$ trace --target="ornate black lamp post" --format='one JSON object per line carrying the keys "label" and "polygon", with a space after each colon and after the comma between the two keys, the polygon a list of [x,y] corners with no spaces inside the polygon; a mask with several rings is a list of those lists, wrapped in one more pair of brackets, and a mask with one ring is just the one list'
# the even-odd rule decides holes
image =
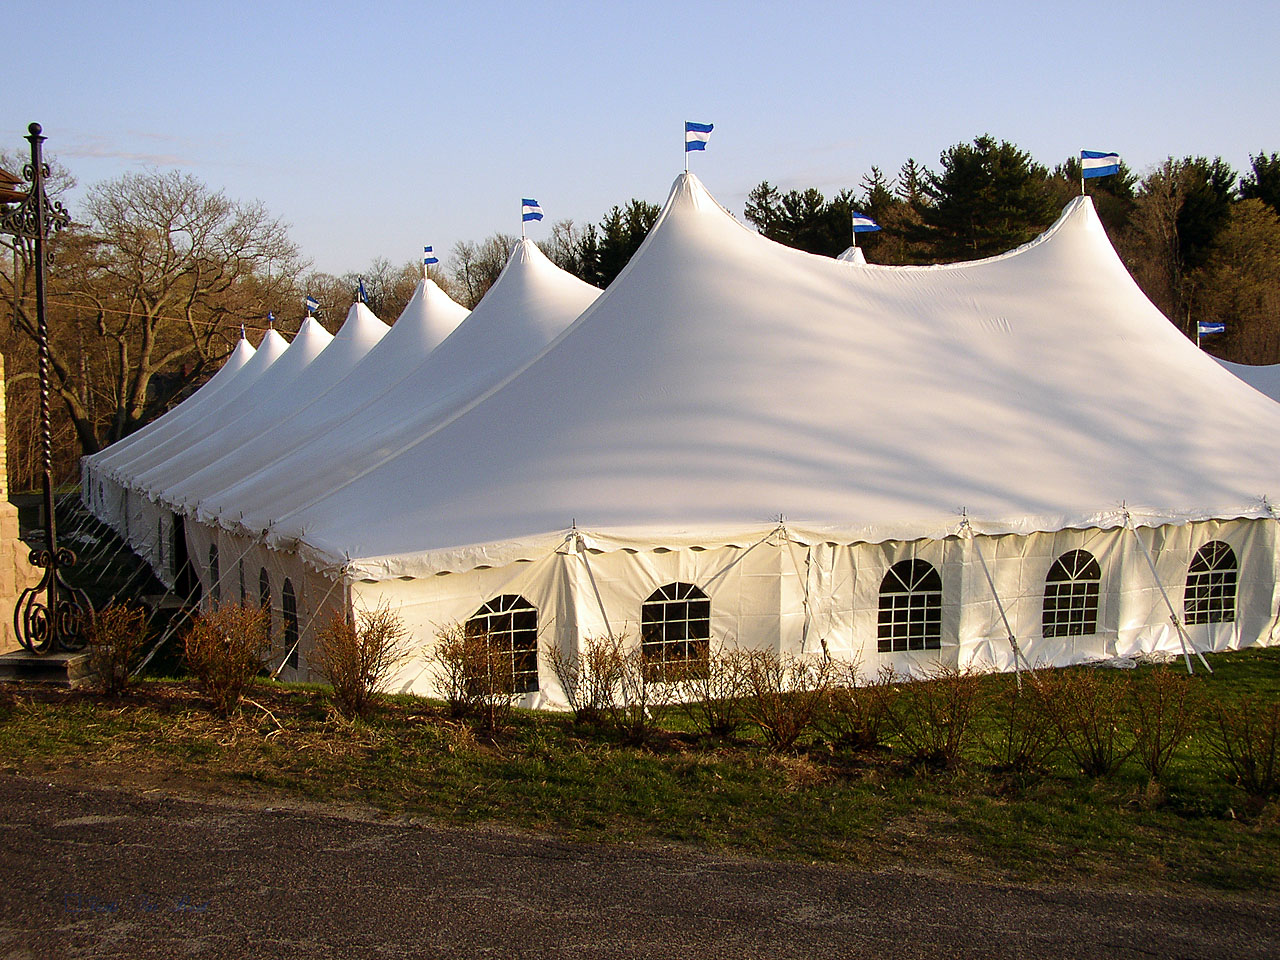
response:
{"label": "ornate black lamp post", "polygon": [[84,646],[86,628],[92,617],[92,608],[84,592],[65,583],[61,570],[76,565],[74,552],[57,546],[52,479],[52,449],[50,416],[49,347],[45,300],[45,266],[53,260],[46,246],[49,229],[58,230],[70,224],[70,217],[60,202],[49,200],[44,187],[49,170],[42,160],[42,129],[39,123],[30,123],[28,140],[31,145],[31,162],[23,169],[23,179],[31,185],[14,208],[0,216],[0,232],[13,235],[18,242],[30,242],[33,255],[38,332],[39,370],[45,547],[31,551],[29,562],[45,571],[39,583],[20,594],[14,613],[15,632],[23,647],[35,654],[75,650]]}

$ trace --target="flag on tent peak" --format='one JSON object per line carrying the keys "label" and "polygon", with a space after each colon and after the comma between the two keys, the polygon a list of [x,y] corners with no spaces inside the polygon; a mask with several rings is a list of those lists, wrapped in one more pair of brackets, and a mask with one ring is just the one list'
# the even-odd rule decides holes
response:
{"label": "flag on tent peak", "polygon": [[363,278],[361,277],[358,282],[358,298],[359,302],[367,304],[367,296],[364,283],[363,282]]}
{"label": "flag on tent peak", "polygon": [[1200,336],[1225,332],[1226,326],[1225,322],[1212,322],[1200,321],[1198,324],[1198,332]]}
{"label": "flag on tent peak", "polygon": [[275,322],[274,312],[269,311],[267,319],[269,326],[273,326]]}
{"label": "flag on tent peak", "polygon": [[438,258],[434,255],[432,246],[424,246],[424,251],[423,262],[424,266],[440,263],[439,262]]}
{"label": "flag on tent peak", "polygon": [[1120,157],[1118,153],[1096,152],[1098,151],[1081,150],[1081,160],[1082,178],[1086,179],[1113,175],[1119,172]]}
{"label": "flag on tent peak", "polygon": [[860,213],[854,212],[852,215],[852,225],[854,233],[872,232],[879,231],[881,228],[873,219]]}
{"label": "flag on tent peak", "polygon": [[304,303],[308,315],[314,313],[319,307],[319,301],[311,295],[307,295],[305,298]]}
{"label": "flag on tent peak", "polygon": [[705,149],[714,125],[709,123],[685,122],[685,148],[686,152]]}
{"label": "flag on tent peak", "polygon": [[522,200],[522,222],[539,221],[543,219],[543,212],[541,207],[536,200],[526,198]]}

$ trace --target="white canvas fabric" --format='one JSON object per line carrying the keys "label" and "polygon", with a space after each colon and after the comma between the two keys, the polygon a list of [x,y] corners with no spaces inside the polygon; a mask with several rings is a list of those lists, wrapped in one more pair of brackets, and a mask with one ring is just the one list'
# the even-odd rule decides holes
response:
{"label": "white canvas fabric", "polygon": [[[1280,447],[1280,410],[1197,350],[1157,312],[1123,269],[1087,197],[1074,200],[1045,235],[1015,251],[982,261],[930,267],[891,267],[840,262],[782,247],[739,225],[688,173],[678,178],[662,215],[631,263],[602,297],[518,376],[405,443],[383,463],[288,515],[258,517],[271,542],[348,579],[415,577],[546,557],[574,533],[590,549],[606,551],[749,546],[785,519],[791,542],[902,542],[955,536],[963,515],[978,535],[1025,534],[1122,525],[1127,512],[1139,526],[1270,516]],[[1214,418],[1188,416],[1208,403]]]}
{"label": "white canvas fabric", "polygon": [[[281,421],[245,447],[244,456],[216,471],[210,467],[209,482],[197,502],[187,507],[204,522],[217,523],[225,511],[236,518],[246,503],[268,502],[286,490],[296,477],[287,470],[258,474],[312,441],[323,441],[337,425],[366,409],[367,405],[405,380],[469,315],[469,311],[449,298],[433,280],[420,281],[411,299],[389,332],[342,378],[324,396]],[[312,462],[299,468],[308,470],[325,469],[323,459],[318,467]]]}
{"label": "white canvas fabric", "polygon": [[286,423],[296,414],[318,403],[340,402],[325,395],[359,363],[390,329],[375,316],[365,304],[357,302],[352,305],[342,326],[322,352],[291,381],[278,387],[272,397],[265,400],[262,415],[244,419],[242,425],[230,424],[196,448],[184,453],[167,474],[175,478],[165,486],[159,500],[175,509],[190,512],[210,490],[220,488],[227,476],[244,476],[273,458],[277,451],[273,437],[281,423]]}
{"label": "white canvas fabric", "polygon": [[1261,393],[1280,403],[1280,364],[1264,365],[1250,365],[1233,363],[1228,361],[1218,360],[1219,364],[1225,369]]}
{"label": "white canvas fabric", "polygon": [[254,355],[255,350],[243,336],[216,373],[190,396],[155,420],[99,452],[81,459],[81,497],[88,509],[100,520],[115,528],[119,526],[122,490],[117,482],[104,476],[103,462],[108,458],[153,441],[174,423],[206,406],[229,385]]}
{"label": "white canvas fabric", "polygon": [[141,464],[149,460],[156,450],[174,442],[189,442],[206,434],[233,411],[241,396],[257,383],[261,378],[287,350],[289,344],[276,330],[268,330],[254,354],[230,383],[199,410],[190,411],[182,418],[173,422],[163,431],[158,431],[143,443],[134,448],[121,450],[117,456],[114,447],[104,451],[101,466],[103,474],[126,483],[143,468]]}
{"label": "white canvas fabric", "polygon": [[553,265],[531,240],[520,240],[498,279],[466,320],[404,378],[308,443],[219,495],[222,523],[234,522],[244,530],[258,534],[284,516],[358,476],[412,444],[508,378],[535,357],[600,295],[600,291]]}
{"label": "white canvas fabric", "polygon": [[229,411],[218,421],[210,420],[199,437],[177,438],[159,446],[135,463],[135,475],[129,483],[155,500],[162,498],[170,486],[211,461],[243,439],[254,436],[274,420],[277,407],[285,402],[294,384],[330,344],[334,337],[313,317],[309,317],[276,362],[244,393],[237,398],[235,412]]}

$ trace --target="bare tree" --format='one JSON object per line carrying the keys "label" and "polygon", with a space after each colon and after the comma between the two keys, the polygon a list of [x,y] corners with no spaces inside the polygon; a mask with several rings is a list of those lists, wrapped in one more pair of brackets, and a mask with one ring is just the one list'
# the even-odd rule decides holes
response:
{"label": "bare tree", "polygon": [[[295,279],[302,264],[284,226],[258,203],[236,203],[188,174],[151,172],[125,175],[90,188],[78,227],[59,243],[60,266],[50,277],[51,360],[55,387],[64,402],[84,452],[92,452],[130,432],[181,391],[210,371],[232,346],[245,319],[264,316],[269,308],[296,297]],[[7,279],[14,306],[13,329],[35,340],[36,324],[28,257],[21,249],[17,269]],[[160,372],[168,372],[160,397],[154,389]],[[94,409],[93,396],[106,408]]]}
{"label": "bare tree", "polygon": [[481,242],[461,241],[454,245],[452,252],[453,264],[452,277],[459,301],[468,308],[474,308],[499,276],[518,240],[515,236],[497,232]]}

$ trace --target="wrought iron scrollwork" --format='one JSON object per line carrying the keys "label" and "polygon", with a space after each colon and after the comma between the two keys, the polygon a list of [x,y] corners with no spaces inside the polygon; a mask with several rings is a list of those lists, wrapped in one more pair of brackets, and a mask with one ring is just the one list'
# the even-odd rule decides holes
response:
{"label": "wrought iron scrollwork", "polygon": [[31,550],[29,557],[30,564],[45,571],[38,584],[26,588],[19,597],[14,612],[15,633],[24,648],[37,655],[56,650],[76,651],[85,647],[93,624],[93,608],[85,592],[67,582],[62,575],[62,569],[75,566],[77,559],[73,551],[66,548],[59,548],[52,552],[44,548]]}

